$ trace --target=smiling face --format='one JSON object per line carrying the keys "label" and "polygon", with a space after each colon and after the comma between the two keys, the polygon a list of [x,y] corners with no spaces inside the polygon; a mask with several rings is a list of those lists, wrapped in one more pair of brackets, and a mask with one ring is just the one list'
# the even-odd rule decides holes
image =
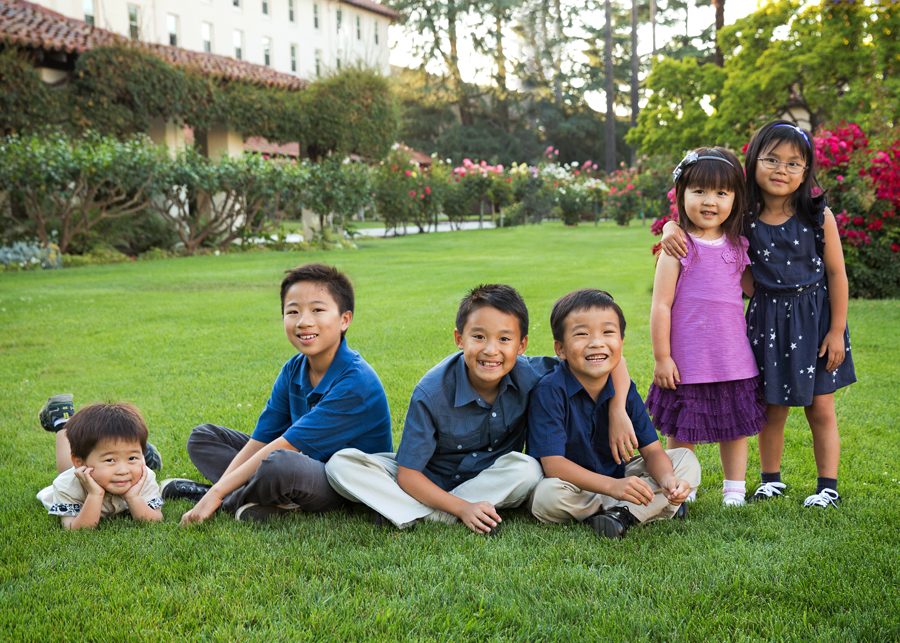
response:
{"label": "smiling face", "polygon": [[296,349],[313,360],[321,358],[330,362],[340,345],[342,332],[346,331],[352,321],[352,311],[341,312],[338,305],[326,288],[319,284],[311,282],[297,282],[290,287],[284,298],[283,321],[287,338]]}
{"label": "smiling face", "polygon": [[527,337],[522,337],[517,318],[490,306],[482,306],[471,313],[462,332],[456,328],[454,332],[457,347],[462,349],[468,377],[473,387],[487,402],[492,403],[503,376],[510,372],[515,365],[517,356],[522,355],[527,347]]}
{"label": "smiling face", "polygon": [[141,477],[144,464],[143,453],[140,442],[134,442],[122,440],[100,440],[84,460],[73,456],[72,461],[76,467],[86,466],[94,468],[90,473],[94,481],[107,492],[116,495],[124,495]]}
{"label": "smiling face", "polygon": [[781,162],[776,169],[767,169],[760,161],[756,161],[755,179],[760,189],[766,194],[776,197],[788,197],[798,190],[805,178],[808,170],[795,174],[788,172],[785,163],[799,163],[807,166],[805,155],[788,141],[782,141],[777,145],[762,152],[758,158],[771,159]]}
{"label": "smiling face", "polygon": [[732,212],[735,196],[732,191],[725,189],[710,189],[693,186],[687,189],[684,194],[684,210],[693,227],[690,232],[698,237],[713,240],[721,236],[723,232],[721,227],[728,219]]}
{"label": "smiling face", "polygon": [[622,355],[623,339],[618,315],[613,308],[603,309],[593,307],[588,309],[574,311],[566,317],[562,341],[555,341],[556,356],[566,361],[569,369],[579,382],[593,395],[605,386],[609,374],[618,364]]}

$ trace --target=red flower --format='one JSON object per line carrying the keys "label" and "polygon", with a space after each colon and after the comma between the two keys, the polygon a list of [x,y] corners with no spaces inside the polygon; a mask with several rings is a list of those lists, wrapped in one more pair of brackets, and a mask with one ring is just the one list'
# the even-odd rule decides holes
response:
{"label": "red flower", "polygon": [[412,172],[408,170],[405,172],[405,176],[407,177],[411,177],[412,173]]}
{"label": "red flower", "polygon": [[415,190],[410,190],[409,194],[410,194],[411,197],[415,197],[416,195],[416,194]]}
{"label": "red flower", "polygon": [[426,194],[429,194],[430,196],[431,192],[430,187],[426,186],[425,188]]}
{"label": "red flower", "polygon": [[896,253],[896,252],[900,252],[900,245],[893,243],[891,246],[891,250]]}
{"label": "red flower", "polygon": [[856,225],[863,225],[864,223],[864,218],[861,216],[857,216],[853,217],[853,224]]}

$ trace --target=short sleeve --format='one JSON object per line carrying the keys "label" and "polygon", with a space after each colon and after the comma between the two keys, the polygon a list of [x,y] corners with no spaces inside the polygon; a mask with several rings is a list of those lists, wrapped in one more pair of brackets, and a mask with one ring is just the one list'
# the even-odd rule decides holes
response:
{"label": "short sleeve", "polygon": [[692,239],[689,238],[687,242],[687,256],[679,258],[681,265],[681,274],[683,275],[687,273],[693,263],[697,253],[696,247]]}
{"label": "short sleeve", "polygon": [[56,477],[52,485],[43,489],[38,493],[37,497],[44,505],[50,515],[63,516],[77,516],[82,509],[86,496],[83,486],[74,475],[74,469],[70,469]]}
{"label": "short sleeve", "polygon": [[292,362],[288,362],[282,368],[273,386],[271,395],[264,409],[260,415],[252,435],[252,439],[266,443],[272,442],[284,433],[284,429],[292,424],[289,396],[290,388],[290,371],[289,366]]}
{"label": "short sleeve", "polygon": [[437,426],[425,393],[417,386],[413,393],[404,423],[403,431],[396,458],[398,465],[417,471],[424,471],[432,457],[437,447]]}
{"label": "short sleeve", "polygon": [[739,239],[740,246],[739,250],[740,254],[740,261],[741,271],[751,264],[748,253],[749,247],[749,241],[746,237],[742,236]]}
{"label": "short sleeve", "polygon": [[632,380],[626,404],[628,413],[633,425],[639,448],[645,447],[655,442],[659,439],[656,431],[650,419],[643,401],[637,391],[635,383]]}
{"label": "short sleeve", "polygon": [[527,453],[536,459],[552,456],[565,456],[568,437],[565,428],[566,409],[565,390],[558,387],[538,385],[531,394],[528,412],[528,428]]}
{"label": "short sleeve", "polygon": [[164,504],[156,478],[155,472],[148,468],[146,477],[142,486],[140,494],[141,497],[151,509],[158,509]]}

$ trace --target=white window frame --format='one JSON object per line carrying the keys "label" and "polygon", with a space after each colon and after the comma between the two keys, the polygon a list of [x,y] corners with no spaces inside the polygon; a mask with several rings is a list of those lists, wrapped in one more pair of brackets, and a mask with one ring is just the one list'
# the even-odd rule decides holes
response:
{"label": "white window frame", "polygon": [[179,19],[177,15],[173,14],[167,14],[166,21],[167,31],[169,39],[169,45],[177,47],[179,43],[178,33],[179,29]]}
{"label": "white window frame", "polygon": [[135,5],[128,5],[127,9],[129,24],[129,37],[134,40],[141,40],[140,17],[140,7]]}
{"label": "white window frame", "polygon": [[298,46],[295,44],[290,44],[290,57],[291,73],[297,73],[298,66],[297,62],[297,58]]}
{"label": "white window frame", "polygon": [[262,38],[262,42],[263,64],[270,67],[272,59],[272,38],[263,36]]}
{"label": "white window frame", "polygon": [[96,21],[96,0],[82,0],[82,4],[85,16],[85,23],[94,28]]}
{"label": "white window frame", "polygon": [[213,24],[206,22],[201,22],[201,36],[203,51],[207,53],[212,53],[213,31]]}
{"label": "white window frame", "polygon": [[233,52],[236,60],[243,60],[244,39],[244,35],[242,31],[238,30],[233,30]]}

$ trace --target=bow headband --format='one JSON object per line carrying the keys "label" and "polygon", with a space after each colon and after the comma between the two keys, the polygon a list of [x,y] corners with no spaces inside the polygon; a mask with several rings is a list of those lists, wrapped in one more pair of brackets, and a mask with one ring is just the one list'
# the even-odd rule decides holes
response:
{"label": "bow headband", "polygon": [[688,167],[695,164],[700,160],[717,160],[728,164],[734,167],[732,163],[725,158],[718,156],[713,156],[709,155],[699,156],[695,150],[686,155],[673,171],[673,183],[677,183],[684,170]]}

